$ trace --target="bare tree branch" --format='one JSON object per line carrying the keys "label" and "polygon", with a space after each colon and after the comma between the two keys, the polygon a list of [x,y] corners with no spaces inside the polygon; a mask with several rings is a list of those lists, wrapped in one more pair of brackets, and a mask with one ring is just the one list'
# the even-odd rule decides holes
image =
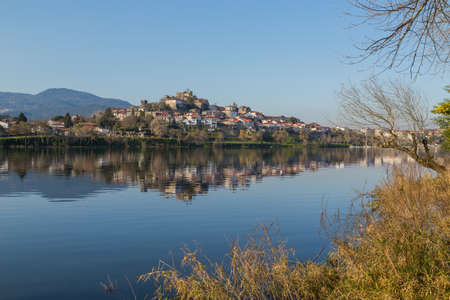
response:
{"label": "bare tree branch", "polygon": [[341,99],[340,112],[341,121],[347,126],[368,127],[375,130],[374,137],[380,147],[397,149],[406,153],[420,164],[437,172],[441,172],[446,170],[445,166],[439,164],[435,159],[432,149],[430,149],[428,137],[425,133],[428,123],[428,109],[422,96],[410,87],[399,82],[391,81],[383,84],[373,79],[363,83],[359,86],[343,87],[338,97]]}
{"label": "bare tree branch", "polygon": [[448,67],[450,55],[450,6],[448,0],[349,0],[351,4],[361,14],[353,15],[363,20],[358,24],[371,24],[379,35],[368,39],[355,46],[360,50],[361,55],[349,58],[352,63],[357,63],[370,58],[374,59],[376,65],[382,66],[386,69],[393,69],[399,71],[404,71],[408,70],[412,77],[416,78],[419,74],[428,72],[433,68],[444,73]]}

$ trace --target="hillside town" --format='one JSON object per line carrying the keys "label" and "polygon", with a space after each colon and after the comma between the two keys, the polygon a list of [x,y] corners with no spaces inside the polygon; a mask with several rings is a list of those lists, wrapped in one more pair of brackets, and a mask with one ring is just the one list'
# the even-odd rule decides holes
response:
{"label": "hillside town", "polygon": [[142,116],[164,121],[168,123],[173,123],[182,124],[186,126],[203,126],[213,130],[219,127],[232,126],[248,129],[289,129],[298,131],[300,129],[307,128],[313,131],[328,131],[330,128],[314,123],[308,124],[294,117],[274,116],[267,116],[244,105],[239,106],[235,103],[225,106],[219,106],[214,104],[210,104],[207,99],[199,98],[190,90],[181,92],[177,92],[175,97],[166,95],[159,103],[150,103],[146,100],[142,100],[140,106],[133,106],[127,109],[113,108],[112,111],[115,117],[121,121],[133,116],[137,117]]}
{"label": "hillside town", "polygon": [[140,105],[123,108],[109,108],[104,111],[97,112],[90,116],[71,115],[68,113],[64,116],[56,116],[49,120],[28,122],[26,125],[26,116],[22,114],[16,118],[6,118],[0,119],[1,135],[50,134],[72,136],[101,135],[112,136],[144,136],[173,137],[174,130],[181,129],[185,133],[197,129],[212,133],[224,129],[244,130],[250,135],[256,132],[270,132],[278,130],[284,130],[297,133],[302,129],[314,132],[328,132],[331,128],[314,123],[306,123],[295,117],[275,116],[268,116],[245,105],[239,106],[235,103],[225,106],[210,104],[209,99],[199,98],[189,89],[178,93],[174,96],[165,95],[158,103],[142,99]]}
{"label": "hillside town", "polygon": [[[123,108],[108,108],[104,111],[99,111],[90,116],[71,115],[69,114],[56,116],[49,120],[27,122],[27,117],[22,113],[16,118],[6,117],[0,119],[0,136],[43,135],[82,136],[137,137],[148,137],[171,138],[190,143],[201,143],[207,141],[221,142],[234,140],[258,142],[294,143],[301,142],[306,143],[314,141],[324,144],[340,144],[369,145],[373,144],[372,137],[388,137],[392,133],[379,129],[364,128],[357,130],[337,126],[332,128],[315,123],[307,123],[294,116],[274,116],[266,115],[245,105],[238,105],[234,103],[224,106],[212,104],[206,99],[197,97],[192,90],[187,89],[172,96],[167,95],[157,102],[142,99],[139,105]],[[425,134],[438,144],[441,134],[441,129],[429,129]],[[398,130],[394,133],[405,140],[411,139],[412,131]]]}

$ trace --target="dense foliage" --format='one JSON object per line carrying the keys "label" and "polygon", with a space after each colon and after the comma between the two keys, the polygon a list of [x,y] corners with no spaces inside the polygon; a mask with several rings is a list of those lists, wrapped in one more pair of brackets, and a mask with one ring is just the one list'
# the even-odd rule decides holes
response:
{"label": "dense foliage", "polygon": [[17,120],[17,122],[26,122],[28,121],[27,118],[23,112],[22,112],[18,115]]}
{"label": "dense foliage", "polygon": [[[448,151],[450,151],[450,99],[446,99],[446,100],[440,103],[439,105],[435,106],[432,112],[439,116],[435,119],[438,124],[444,130],[443,134],[444,140],[442,147]],[[450,86],[447,86],[446,89],[449,94],[450,92]]]}

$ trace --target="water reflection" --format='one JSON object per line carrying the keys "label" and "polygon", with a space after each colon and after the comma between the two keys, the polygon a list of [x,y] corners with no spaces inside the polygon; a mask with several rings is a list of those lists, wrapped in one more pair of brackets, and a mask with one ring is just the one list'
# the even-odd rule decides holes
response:
{"label": "water reflection", "polygon": [[139,185],[142,192],[150,190],[158,191],[163,195],[190,203],[196,195],[206,194],[211,189],[222,187],[232,190],[244,189],[268,176],[293,176],[306,171],[315,171],[322,168],[342,168],[354,165],[365,167],[399,164],[411,162],[407,156],[389,150],[356,148],[350,149],[328,149],[302,150],[289,148],[275,149],[246,149],[242,150],[206,149],[193,149],[148,150],[140,152],[77,150],[64,151],[47,149],[40,151],[14,150],[0,152],[0,196],[13,196],[31,192],[37,193],[52,201],[72,201],[92,194],[110,189],[123,189],[129,186]]}

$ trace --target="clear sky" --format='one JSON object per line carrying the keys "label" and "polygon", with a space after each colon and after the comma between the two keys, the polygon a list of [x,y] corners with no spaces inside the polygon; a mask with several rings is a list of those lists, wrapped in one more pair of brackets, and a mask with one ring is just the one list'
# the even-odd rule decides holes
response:
{"label": "clear sky", "polygon": [[[63,0],[45,1],[0,0],[0,91],[37,93],[48,88],[63,87],[86,91],[105,97],[121,98],[135,104],[141,99],[159,100],[163,95],[190,88],[198,95],[220,105],[232,103],[245,104],[266,114],[297,116],[306,121],[326,122],[334,119],[337,103],[335,94],[343,83],[356,83],[379,71],[366,65],[349,65],[344,63],[343,56],[354,54],[353,42],[369,32],[363,30],[351,31],[345,29],[354,21],[341,12],[348,8],[343,0],[301,1],[250,0],[246,1],[207,0],[124,1]],[[448,75],[420,77],[414,84],[428,96],[432,105],[447,96],[442,87],[450,83]],[[409,79],[408,75],[386,72],[381,77]]]}

